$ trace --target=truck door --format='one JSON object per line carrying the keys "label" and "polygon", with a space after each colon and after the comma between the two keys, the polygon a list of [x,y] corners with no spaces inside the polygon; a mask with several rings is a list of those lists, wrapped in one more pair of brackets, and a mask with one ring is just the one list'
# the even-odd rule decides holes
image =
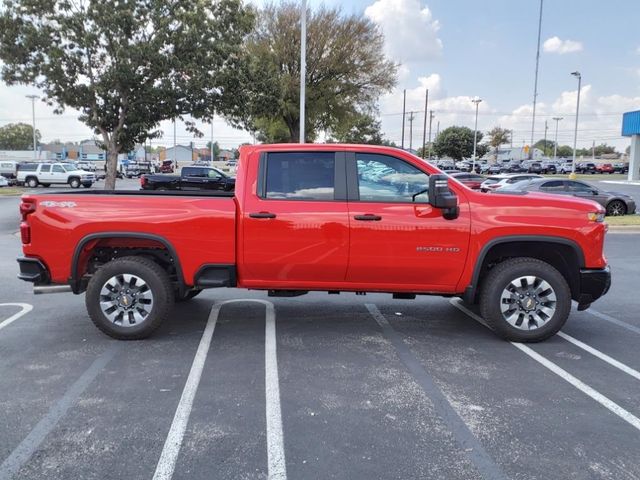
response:
{"label": "truck door", "polygon": [[41,164],[40,167],[38,175],[38,181],[46,184],[54,181],[53,177],[52,176],[51,169],[52,165],[48,164]]}
{"label": "truck door", "polygon": [[444,219],[440,210],[432,207],[428,202],[428,174],[405,160],[388,155],[364,153],[347,153],[347,173],[349,204],[350,238],[350,257],[346,280],[359,286],[370,284],[372,289],[391,291],[425,291],[432,287],[455,287],[465,266],[470,233],[470,220],[467,203],[459,196],[460,216],[453,220]]}
{"label": "truck door", "polygon": [[344,282],[347,268],[349,241],[349,223],[347,211],[344,153],[329,151],[287,151],[268,153],[261,155],[257,176],[246,181],[247,189],[253,182],[255,190],[245,193],[242,215],[243,231],[242,241],[243,257],[240,273],[245,286],[265,286],[287,289],[336,288],[336,283]]}
{"label": "truck door", "polygon": [[52,183],[65,184],[68,180],[68,176],[66,170],[60,165],[54,164],[51,169],[51,173],[48,182]]}

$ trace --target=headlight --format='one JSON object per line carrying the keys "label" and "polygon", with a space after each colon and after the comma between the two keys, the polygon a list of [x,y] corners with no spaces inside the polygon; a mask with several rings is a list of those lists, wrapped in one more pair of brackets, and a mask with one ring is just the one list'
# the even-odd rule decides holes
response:
{"label": "headlight", "polygon": [[605,217],[605,213],[599,212],[590,212],[589,214],[588,212],[588,217],[589,221],[601,223],[602,222],[604,222]]}

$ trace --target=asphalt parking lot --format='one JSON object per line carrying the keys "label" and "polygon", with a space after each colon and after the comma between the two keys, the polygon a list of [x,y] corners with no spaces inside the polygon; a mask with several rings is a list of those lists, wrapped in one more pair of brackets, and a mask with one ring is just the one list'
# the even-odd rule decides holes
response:
{"label": "asphalt parking lot", "polygon": [[562,334],[542,344],[523,346],[499,340],[456,300],[426,297],[412,301],[391,299],[390,295],[312,294],[294,299],[268,298],[265,293],[231,289],[211,290],[175,308],[174,315],[151,340],[119,343],[103,335],[89,321],[82,296],[67,294],[32,296],[29,285],[15,278],[19,252],[17,198],[0,198],[0,480],[17,479],[298,479],[503,479],[640,479],[640,314],[640,268],[639,233],[609,233],[605,249],[613,270],[612,291],[585,313],[574,310]]}

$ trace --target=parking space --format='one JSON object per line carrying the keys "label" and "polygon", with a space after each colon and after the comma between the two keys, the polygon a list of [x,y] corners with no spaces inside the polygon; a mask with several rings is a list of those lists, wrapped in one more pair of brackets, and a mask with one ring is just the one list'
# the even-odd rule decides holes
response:
{"label": "parking space", "polygon": [[151,340],[119,343],[101,334],[89,321],[82,298],[68,294],[32,296],[24,283],[15,280],[15,259],[20,250],[14,231],[0,218],[0,398],[0,479],[121,479],[300,478],[569,479],[640,479],[640,361],[636,346],[640,337],[637,294],[638,269],[637,234],[609,234],[606,248],[614,273],[612,291],[589,311],[573,312],[562,334],[538,345],[519,346],[498,339],[455,299],[424,297],[414,301],[392,300],[390,296],[313,293],[296,299],[270,298],[260,291],[211,290],[175,308],[173,316]]}

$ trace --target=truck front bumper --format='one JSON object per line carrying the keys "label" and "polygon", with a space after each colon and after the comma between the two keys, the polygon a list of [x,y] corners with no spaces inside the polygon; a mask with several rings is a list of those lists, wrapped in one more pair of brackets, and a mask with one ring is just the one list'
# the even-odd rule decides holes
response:
{"label": "truck front bumper", "polygon": [[610,267],[608,266],[602,269],[580,269],[580,292],[578,300],[578,310],[586,310],[591,304],[591,303],[607,293],[611,284],[611,274]]}
{"label": "truck front bumper", "polygon": [[34,283],[36,285],[45,285],[50,283],[50,275],[45,265],[39,259],[24,257],[20,257],[16,260],[19,264],[20,272],[17,277],[22,280]]}

